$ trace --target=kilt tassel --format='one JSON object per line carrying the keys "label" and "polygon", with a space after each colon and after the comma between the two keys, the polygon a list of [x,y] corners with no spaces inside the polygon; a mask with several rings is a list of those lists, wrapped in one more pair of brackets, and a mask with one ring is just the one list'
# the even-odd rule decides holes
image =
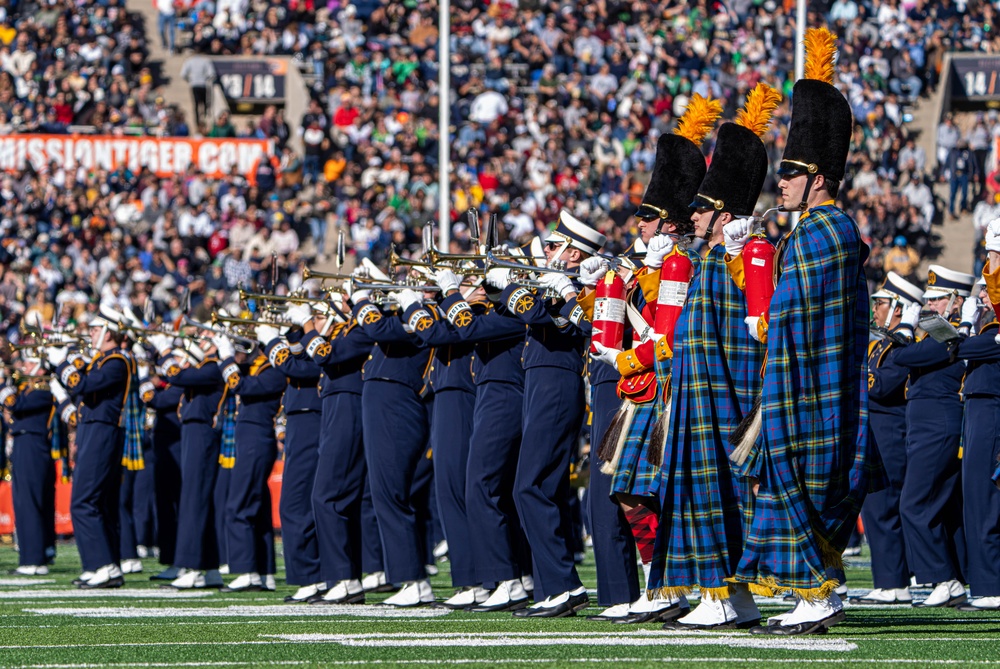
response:
{"label": "kilt tassel", "polygon": [[656,599],[671,600],[679,599],[680,597],[690,595],[694,588],[687,586],[679,586],[675,587],[666,586],[658,588],[646,590],[647,599],[651,601]]}
{"label": "kilt tassel", "polygon": [[668,376],[663,393],[664,408],[652,431],[647,445],[646,458],[650,465],[657,468],[661,467],[663,463],[672,403],[672,387],[671,380]]}
{"label": "kilt tassel", "polygon": [[745,462],[756,442],[762,428],[761,396],[758,395],[750,412],[741,422],[734,433],[729,438],[729,443],[736,447],[729,458],[737,465],[741,465]]}
{"label": "kilt tassel", "polygon": [[841,583],[835,579],[830,579],[823,582],[821,586],[817,588],[803,589],[792,588],[792,592],[801,598],[806,601],[812,601],[821,600],[829,598],[834,591]]}
{"label": "kilt tassel", "polygon": [[821,537],[817,537],[818,540],[823,566],[829,569],[836,569],[843,570],[845,567],[842,551],[838,551],[827,541]]}
{"label": "kilt tassel", "polygon": [[700,588],[701,596],[705,598],[706,594],[710,600],[716,601],[729,599],[731,594],[729,586],[721,586],[723,587],[707,588]]}
{"label": "kilt tassel", "polygon": [[628,429],[635,411],[636,404],[628,400],[624,400],[608,428],[600,444],[598,451],[598,458],[602,461],[601,472],[607,475],[615,475],[625,442],[628,435]]}
{"label": "kilt tassel", "polygon": [[805,601],[813,601],[827,599],[841,583],[835,579],[826,580],[818,588],[793,588],[780,584],[774,576],[759,577],[757,582],[746,584],[752,594],[764,597],[775,597],[790,591]]}

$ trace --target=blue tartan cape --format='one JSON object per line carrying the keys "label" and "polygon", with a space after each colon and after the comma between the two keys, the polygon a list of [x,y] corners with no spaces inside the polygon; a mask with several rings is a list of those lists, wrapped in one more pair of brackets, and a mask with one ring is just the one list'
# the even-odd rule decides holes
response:
{"label": "blue tartan cape", "polygon": [[776,260],[781,272],[770,305],[766,363],[762,389],[762,432],[742,471],[760,480],[754,518],[735,580],[749,583],[756,594],[773,594],[791,589],[804,598],[826,597],[838,582],[826,579],[826,567],[842,568],[842,552],[847,544],[878,460],[872,460],[868,434],[867,352],[869,312],[868,290],[863,267],[868,251],[853,219],[830,203],[809,210],[784,242],[784,251]]}
{"label": "blue tartan cape", "polygon": [[236,395],[231,393],[227,387],[224,391],[224,397],[221,410],[217,416],[220,434],[220,449],[219,462],[222,469],[231,469],[235,466],[236,450],[235,429],[236,415]]}
{"label": "blue tartan cape", "polygon": [[145,431],[145,408],[141,400],[138,389],[137,363],[133,355],[127,351],[120,351],[127,362],[129,376],[125,396],[122,419],[122,424],[125,436],[122,460],[122,464],[128,471],[137,471],[145,468],[142,445]]}
{"label": "blue tartan cape", "polygon": [[688,593],[694,585],[704,590],[719,588],[719,596],[728,596],[726,580],[734,575],[743,547],[745,530],[752,515],[753,501],[748,480],[733,474],[728,457],[732,449],[727,439],[751,409],[759,389],[764,347],[749,337],[745,324],[746,298],[733,281],[725,262],[725,247],[719,245],[711,249],[698,268],[676,328],[673,367],[673,392],[661,490],[661,513],[648,589],[671,597]]}

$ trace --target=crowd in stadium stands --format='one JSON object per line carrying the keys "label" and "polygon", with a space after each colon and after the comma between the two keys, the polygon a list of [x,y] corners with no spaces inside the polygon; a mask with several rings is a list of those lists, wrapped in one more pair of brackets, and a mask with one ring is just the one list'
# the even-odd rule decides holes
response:
{"label": "crowd in stadium stands", "polygon": [[[187,286],[202,317],[242,282],[270,288],[272,256],[277,258],[284,281],[309,256],[321,255],[333,230],[345,229],[355,255],[383,260],[392,244],[416,246],[425,221],[436,217],[438,136],[437,4],[419,0],[154,0],[159,23],[146,27],[125,15],[124,0],[0,0],[0,132],[64,132],[72,125],[90,125],[105,133],[131,131],[273,138],[276,154],[249,176],[210,180],[195,171],[164,181],[149,173],[62,171],[8,175],[0,185],[0,232],[4,237],[0,308],[9,324],[15,296],[59,323],[102,299],[144,302],[147,294],[167,314],[179,308],[177,286]],[[794,80],[794,2],[599,0],[586,3],[530,0],[514,3],[453,0],[450,73],[453,244],[460,247],[470,240],[463,213],[471,207],[498,214],[511,240],[525,241],[554,221],[561,207],[597,224],[608,236],[610,252],[622,251],[636,235],[631,216],[650,176],[658,133],[668,132],[694,92],[722,98],[729,119],[760,78],[788,93]],[[985,147],[999,129],[993,113],[967,135],[938,138],[939,155],[924,155],[910,130],[911,104],[937,87],[944,53],[953,50],[1000,51],[991,4],[950,0],[839,0],[810,10],[810,24],[828,22],[841,38],[837,83],[851,102],[857,120],[852,156],[840,197],[870,243],[869,278],[877,282],[889,268],[909,277],[936,245],[932,226],[959,206],[971,208],[988,181],[982,170]],[[191,126],[154,89],[156,73],[149,68],[147,39],[160,39],[164,48],[200,54],[291,55],[311,82],[313,98],[300,122],[301,156],[290,147],[290,129],[279,109],[271,108],[248,124],[220,115]],[[774,163],[781,154],[790,110],[785,100],[767,140]],[[979,171],[960,174],[954,161],[966,141]],[[951,182],[952,203],[935,199],[930,186],[936,178]],[[784,214],[768,221],[767,234],[775,240],[790,223]],[[776,183],[771,176],[760,207],[772,205]]]}

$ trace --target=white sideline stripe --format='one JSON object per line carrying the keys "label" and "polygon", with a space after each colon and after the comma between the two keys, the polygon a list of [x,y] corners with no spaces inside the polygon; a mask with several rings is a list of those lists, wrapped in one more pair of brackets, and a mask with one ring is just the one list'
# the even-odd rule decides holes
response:
{"label": "white sideline stripe", "polygon": [[[912,659],[863,659],[834,658],[828,659],[776,658],[735,658],[727,657],[707,658],[671,657],[613,658],[570,658],[571,663],[617,664],[681,662],[691,664],[739,663],[748,664],[772,663],[777,664],[841,664],[861,662],[871,664],[961,665],[968,666],[991,666],[1000,664],[1000,660],[934,660]],[[509,658],[501,659],[457,658],[459,659],[367,660],[322,660],[321,665],[329,666],[390,665],[394,666],[455,664],[460,665],[516,665],[553,664],[567,661],[567,658]],[[41,664],[15,665],[15,669],[97,669],[119,667],[212,667],[245,666],[245,662],[206,661],[202,662],[138,663],[66,664]],[[316,661],[308,660],[254,661],[254,665],[277,666],[288,666],[317,665]]]}
{"label": "white sideline stripe", "polygon": [[827,639],[788,638],[670,633],[641,630],[634,633],[612,634],[583,632],[469,633],[329,634],[266,634],[261,637],[308,643],[325,642],[354,647],[389,648],[412,647],[493,647],[555,645],[563,646],[586,645],[615,646],[694,646],[717,645],[735,648],[774,649],[808,651],[845,652],[856,650],[858,646],[841,638]]}
{"label": "white sideline stripe", "polygon": [[57,582],[53,579],[37,579],[28,577],[20,578],[14,577],[16,578],[0,578],[0,586],[12,586],[21,587],[43,585],[48,585]]}
{"label": "white sideline stripe", "polygon": [[452,613],[447,609],[418,608],[414,609],[400,609],[370,605],[318,606],[310,605],[289,605],[277,604],[269,606],[240,606],[193,608],[94,607],[86,608],[59,607],[36,609],[24,609],[25,612],[41,615],[66,615],[82,618],[130,618],[213,617],[304,617],[325,618],[333,616],[345,616],[375,618],[435,618]]}
{"label": "white sideline stripe", "polygon": [[0,591],[0,599],[14,600],[23,599],[105,599],[187,599],[208,597],[215,593],[207,591],[182,591],[147,589],[126,590],[116,589],[107,589],[103,590],[40,590],[18,591]]}

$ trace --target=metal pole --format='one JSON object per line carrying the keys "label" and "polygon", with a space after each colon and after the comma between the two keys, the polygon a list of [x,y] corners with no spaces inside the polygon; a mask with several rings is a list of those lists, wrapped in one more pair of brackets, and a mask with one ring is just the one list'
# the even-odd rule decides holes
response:
{"label": "metal pole", "polygon": [[450,0],[439,0],[439,75],[438,80],[439,106],[438,193],[438,206],[439,248],[447,253],[450,245],[450,142],[449,130],[450,120]]}
{"label": "metal pole", "polygon": [[[806,0],[797,0],[796,4],[795,59],[795,81],[804,78],[805,56],[805,47],[804,43],[807,17],[807,9]],[[790,224],[793,229],[797,226],[800,217],[800,213],[796,211],[791,214],[790,219]]]}

